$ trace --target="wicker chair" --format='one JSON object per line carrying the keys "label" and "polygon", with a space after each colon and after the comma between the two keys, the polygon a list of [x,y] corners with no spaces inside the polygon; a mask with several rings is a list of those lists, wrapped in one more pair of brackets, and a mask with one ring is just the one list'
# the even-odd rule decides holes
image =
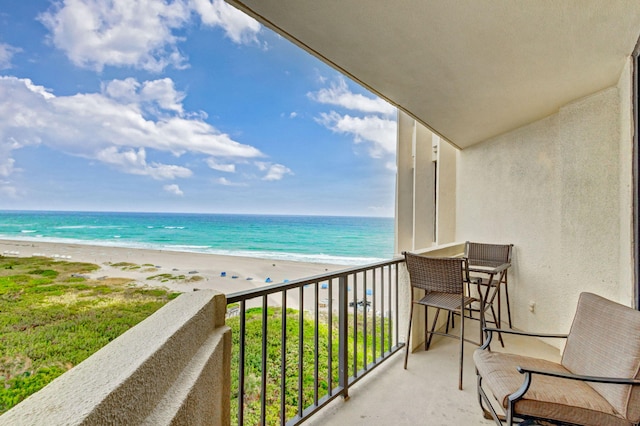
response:
{"label": "wicker chair", "polygon": [[499,330],[504,333],[553,338],[567,338],[560,364],[549,361],[515,354],[491,352],[489,346],[494,329],[488,330],[489,336],[485,344],[473,353],[477,372],[479,401],[486,417],[490,416],[500,425],[500,419],[487,396],[485,388],[493,395],[506,412],[506,424],[511,426],[516,419],[548,422],[565,425],[621,425],[628,426],[640,424],[640,312],[590,293],[581,293],[569,335],[545,335],[519,332],[512,330]]}
{"label": "wicker chair", "polygon": [[[486,261],[490,262],[511,263],[512,249],[514,244],[491,244],[470,242],[468,240],[465,244],[465,256],[471,264]],[[505,294],[509,328],[513,328],[512,323],[508,289],[508,269],[499,275],[497,280],[489,280],[484,277],[472,277],[476,282],[479,278],[481,286],[489,286],[495,289],[499,286],[504,288]],[[501,292],[499,287],[496,291],[489,295],[491,289],[486,289],[485,294],[485,304],[492,312],[495,324],[497,328],[501,328]],[[493,301],[497,295],[497,306],[498,310],[497,315],[493,307]]]}
{"label": "wicker chair", "polygon": [[405,252],[405,258],[410,278],[412,289],[424,290],[424,296],[418,300],[412,299],[407,338],[404,368],[407,368],[412,317],[415,304],[436,308],[436,312],[430,331],[427,322],[427,311],[425,307],[425,350],[428,350],[431,343],[431,339],[434,334],[452,337],[460,339],[460,354],[459,389],[462,389],[464,329],[464,321],[460,321],[460,336],[434,331],[440,310],[442,309],[462,315],[462,311],[477,299],[465,295],[464,286],[465,280],[468,276],[468,272],[466,259],[460,258],[433,258],[421,256]]}

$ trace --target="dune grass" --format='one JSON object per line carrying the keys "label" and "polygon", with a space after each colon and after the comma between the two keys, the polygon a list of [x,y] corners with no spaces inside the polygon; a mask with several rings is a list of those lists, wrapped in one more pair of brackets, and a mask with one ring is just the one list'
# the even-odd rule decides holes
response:
{"label": "dune grass", "polygon": [[[282,308],[270,306],[267,310],[266,366],[262,366],[262,308],[251,308],[246,310],[245,341],[245,384],[244,425],[259,425],[261,406],[260,395],[263,367],[267,370],[266,385],[266,411],[265,415],[267,424],[280,424],[280,411],[281,399],[285,400],[285,409],[287,420],[297,415],[298,397],[299,366],[302,365],[302,406],[307,407],[314,402],[315,349],[314,337],[315,333],[315,322],[306,314],[303,319],[303,353],[299,355],[299,310],[286,309],[286,356],[285,376],[281,375],[282,331]],[[327,393],[330,379],[333,386],[338,385],[338,324],[335,318],[332,326],[332,361],[331,372],[328,368],[330,326],[323,313],[323,319],[318,325],[318,385],[320,398]],[[231,388],[231,424],[238,424],[238,415],[240,323],[240,316],[232,316],[225,321],[232,331]],[[378,323],[374,329],[370,320],[368,324],[367,352],[363,351],[365,340],[360,328],[355,341],[359,349],[356,362],[358,369],[363,368],[377,356],[373,352],[373,333],[379,334],[382,327],[386,327],[390,323],[386,320]],[[354,345],[353,315],[349,314],[349,318],[347,346],[348,350],[348,367],[352,367],[354,362],[352,349]],[[284,396],[281,389],[282,380],[286,381]],[[363,317],[359,313],[358,320],[359,324],[363,324]]]}
{"label": "dune grass", "polygon": [[82,275],[100,268],[95,264],[61,261],[41,257],[17,258],[0,256],[0,415],[53,380],[150,315],[178,294],[155,288],[143,288],[132,286],[129,279],[108,278],[99,280],[91,280]]}

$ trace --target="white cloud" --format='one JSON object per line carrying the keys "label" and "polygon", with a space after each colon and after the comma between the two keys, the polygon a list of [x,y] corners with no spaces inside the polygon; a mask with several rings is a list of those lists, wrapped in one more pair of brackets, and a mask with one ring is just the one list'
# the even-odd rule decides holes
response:
{"label": "white cloud", "polygon": [[355,143],[370,142],[369,152],[371,156],[375,158],[381,158],[386,155],[395,153],[397,133],[397,125],[395,121],[377,116],[353,117],[349,115],[341,115],[334,111],[328,113],[321,113],[320,118],[316,120],[326,127],[337,133],[348,134],[353,135]]}
{"label": "white cloud", "polygon": [[184,178],[192,176],[191,170],[181,166],[156,163],[148,164],[146,160],[146,152],[144,148],[141,148],[136,151],[132,149],[120,151],[115,147],[110,147],[98,152],[95,158],[100,161],[113,166],[129,174],[146,175],[158,180],[171,180],[177,178]]}
{"label": "white cloud", "polygon": [[207,165],[212,169],[225,172],[233,173],[236,171],[235,164],[224,164],[220,163],[214,158],[207,158],[206,161]]}
{"label": "white cloud", "polygon": [[248,186],[244,183],[241,183],[233,182],[229,180],[224,177],[220,177],[220,178],[214,180],[215,183],[225,186]]}
{"label": "white cloud", "polygon": [[179,185],[175,184],[171,184],[163,186],[163,189],[167,192],[180,196],[184,195],[183,191],[180,189]]}
{"label": "white cloud", "polygon": [[0,43],[0,69],[6,69],[11,67],[11,61],[14,54],[21,51],[21,49],[17,48],[5,43]]}
{"label": "white cloud", "polygon": [[16,198],[18,197],[18,193],[17,188],[12,185],[8,182],[0,181],[0,194],[12,198]]}
{"label": "white cloud", "polygon": [[256,41],[256,35],[260,29],[259,23],[221,0],[132,0],[64,0],[38,17],[51,33],[50,39],[54,46],[63,51],[75,65],[100,71],[106,66],[119,66],[139,68],[158,73],[168,66],[184,69],[187,58],[177,49],[181,38],[173,34],[188,25],[194,13],[200,14],[203,24],[222,27],[228,38],[237,43],[248,43]]}
{"label": "white cloud", "polygon": [[255,20],[227,3],[223,0],[190,0],[191,7],[199,14],[202,21],[205,25],[214,26],[219,26],[224,29],[226,36],[236,43],[240,44],[257,43],[257,35],[261,28],[260,24]]}
{"label": "white cloud", "polygon": [[138,103],[147,111],[155,115],[160,115],[165,111],[170,113],[174,113],[180,116],[184,115],[182,102],[186,96],[182,93],[177,91],[174,86],[174,82],[169,78],[161,79],[139,83],[135,78],[128,78],[124,80],[115,80],[102,84],[102,90],[103,94],[116,101],[125,104],[133,104]]}
{"label": "white cloud", "polygon": [[0,159],[0,177],[7,177],[10,175],[14,172],[14,168],[15,160],[7,155],[3,155]]}
{"label": "white cloud", "polygon": [[101,71],[105,65],[122,66],[130,66],[154,72],[158,72],[170,65],[182,67],[185,59],[177,48],[178,38],[171,32],[185,25],[190,16],[190,11],[183,1],[168,2],[157,0],[112,0],[107,2],[99,0],[64,0],[51,10],[40,15],[39,19],[51,32],[51,40],[57,48],[63,50],[75,65]]}
{"label": "white cloud", "polygon": [[[390,117],[396,112],[396,108],[380,98],[371,98],[358,94],[353,93],[349,88],[344,78],[340,77],[327,87],[307,94],[309,98],[317,102],[337,106],[354,111],[354,115],[346,114],[341,114],[335,111],[321,113],[316,119],[317,122],[336,133],[352,135],[355,143],[367,143],[370,156],[374,158],[386,158],[395,154],[397,133],[397,125],[395,119]],[[388,164],[384,167],[389,168]]]}
{"label": "white cloud", "polygon": [[298,116],[298,113],[296,112],[292,112],[289,114],[289,118],[294,118]]}
{"label": "white cloud", "polygon": [[279,164],[274,164],[262,162],[255,162],[256,165],[260,171],[266,171],[266,173],[262,180],[271,181],[275,181],[280,180],[286,175],[293,175],[293,173],[290,169],[283,165]]}
{"label": "white cloud", "polygon": [[14,163],[10,152],[28,145],[44,144],[54,149],[73,155],[97,160],[128,173],[150,176],[155,179],[171,179],[190,176],[192,171],[182,166],[164,164],[148,160],[146,156],[166,152],[178,156],[188,153],[225,158],[226,162],[239,161],[264,155],[254,147],[237,142],[204,121],[196,114],[184,113],[181,101],[184,96],[175,90],[170,79],[150,81],[140,83],[133,79],[117,80],[104,84],[102,93],[88,93],[69,96],[56,96],[45,88],[34,84],[30,80],[0,76],[0,169],[4,175],[11,174]]}
{"label": "white cloud", "polygon": [[369,98],[360,94],[356,94],[350,91],[344,78],[340,77],[336,81],[332,82],[329,88],[324,88],[316,92],[310,92],[307,94],[309,98],[319,103],[328,104],[339,106],[352,110],[368,113],[378,113],[386,115],[390,115],[395,113],[396,109],[386,101],[380,98]]}

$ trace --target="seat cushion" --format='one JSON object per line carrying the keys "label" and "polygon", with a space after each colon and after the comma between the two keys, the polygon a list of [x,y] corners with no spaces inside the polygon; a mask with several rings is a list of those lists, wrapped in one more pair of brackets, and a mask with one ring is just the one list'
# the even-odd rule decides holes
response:
{"label": "seat cushion", "polygon": [[[538,375],[534,375],[531,386],[523,398],[516,403],[514,412],[522,414],[565,422],[587,425],[631,425],[597,392],[585,382]],[[525,376],[517,371],[516,366],[533,368],[556,372],[570,373],[562,365],[546,360],[512,354],[493,352],[479,349],[474,352],[474,361],[479,374],[483,379],[483,388],[489,390],[506,411],[508,400],[508,396],[518,390],[524,381]]]}
{"label": "seat cushion", "polygon": [[[640,312],[591,293],[581,293],[574,319],[561,362],[563,366],[575,374],[623,378],[640,378]],[[633,422],[640,422],[640,386],[594,383],[589,384],[609,401],[616,410]]]}

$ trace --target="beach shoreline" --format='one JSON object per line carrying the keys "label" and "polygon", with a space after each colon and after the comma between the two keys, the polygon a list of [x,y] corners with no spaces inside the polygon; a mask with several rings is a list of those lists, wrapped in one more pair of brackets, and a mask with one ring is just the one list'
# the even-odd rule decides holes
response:
{"label": "beach shoreline", "polygon": [[[104,277],[118,277],[131,279],[138,285],[161,287],[178,292],[187,292],[196,290],[213,289],[228,295],[236,292],[253,289],[277,283],[315,276],[348,268],[344,265],[276,260],[260,258],[162,250],[70,243],[0,239],[0,255],[14,257],[44,256],[56,260],[92,263],[98,265],[100,269],[88,275],[95,280]],[[113,265],[124,262],[139,265],[140,268],[130,269]],[[174,277],[184,276],[184,279],[163,279],[157,276],[167,274]]]}

